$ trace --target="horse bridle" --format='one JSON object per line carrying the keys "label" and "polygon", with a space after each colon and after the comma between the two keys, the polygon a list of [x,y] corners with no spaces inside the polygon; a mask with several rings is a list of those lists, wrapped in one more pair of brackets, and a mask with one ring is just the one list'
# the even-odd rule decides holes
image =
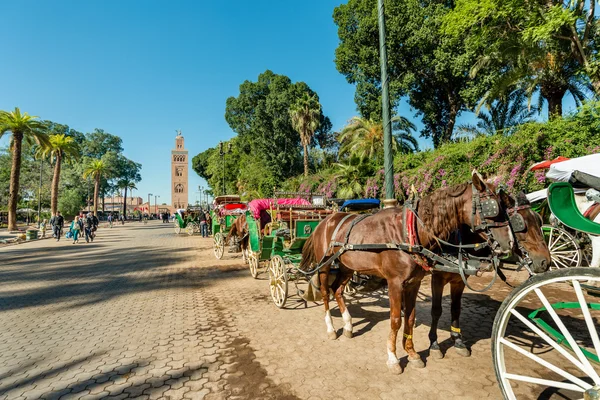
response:
{"label": "horse bridle", "polygon": [[[473,183],[472,185],[472,202],[471,225],[471,231],[474,233],[482,232],[486,234],[486,241],[493,253],[497,253],[497,250],[500,246],[499,242],[495,239],[493,231],[491,229],[509,225],[509,221],[488,221],[488,220],[499,216],[501,210],[494,193],[487,188],[486,188],[484,193],[480,193]],[[479,212],[481,222],[479,225],[475,225],[475,218]]]}
{"label": "horse bridle", "polygon": [[[509,218],[509,224],[512,230],[515,234],[517,233],[524,232],[527,228],[524,218],[517,212],[522,210],[531,209],[531,204],[526,204],[524,205],[516,205],[513,207],[507,209],[507,214]],[[529,255],[527,251],[522,245],[515,235],[515,241],[519,250],[518,258],[519,258],[518,264],[522,267],[526,268],[531,276],[533,274],[533,268],[532,270],[533,261]]]}

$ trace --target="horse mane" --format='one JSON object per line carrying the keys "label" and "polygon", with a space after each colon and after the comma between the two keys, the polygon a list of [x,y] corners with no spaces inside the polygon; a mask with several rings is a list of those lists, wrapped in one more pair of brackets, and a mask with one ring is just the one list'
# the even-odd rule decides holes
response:
{"label": "horse mane", "polygon": [[521,191],[517,193],[515,197],[516,202],[516,206],[527,205],[531,204],[530,203],[530,202],[523,191]]}
{"label": "horse mane", "polygon": [[418,214],[423,223],[426,228],[419,224],[419,231],[428,234],[432,234],[446,241],[450,237],[453,232],[460,228],[461,222],[458,216],[462,215],[462,209],[466,201],[464,194],[471,183],[464,183],[458,185],[434,191],[431,195],[426,196],[421,199],[418,205]]}

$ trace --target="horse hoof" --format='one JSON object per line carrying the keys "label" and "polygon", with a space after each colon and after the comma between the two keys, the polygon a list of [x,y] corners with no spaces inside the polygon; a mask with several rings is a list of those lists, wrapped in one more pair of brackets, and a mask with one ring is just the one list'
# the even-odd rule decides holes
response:
{"label": "horse hoof", "polygon": [[425,367],[425,363],[422,361],[423,360],[419,358],[414,360],[409,359],[409,366],[413,367],[411,368],[416,368],[420,369]]}
{"label": "horse hoof", "polygon": [[437,359],[437,360],[445,358],[443,352],[439,349],[430,349],[430,355],[433,359]]}
{"label": "horse hoof", "polygon": [[469,349],[465,347],[454,347],[455,350],[458,355],[465,357],[470,357],[471,353]]}
{"label": "horse hoof", "polygon": [[328,337],[328,339],[332,340],[336,340],[337,338],[337,334],[334,330],[333,332],[329,332],[327,333]]}
{"label": "horse hoof", "polygon": [[343,335],[347,338],[352,338],[353,336],[353,334],[351,330],[348,330],[344,329],[343,331]]}
{"label": "horse hoof", "polygon": [[391,373],[395,375],[399,375],[403,373],[403,370],[399,363],[394,363],[392,364],[388,364],[388,368]]}

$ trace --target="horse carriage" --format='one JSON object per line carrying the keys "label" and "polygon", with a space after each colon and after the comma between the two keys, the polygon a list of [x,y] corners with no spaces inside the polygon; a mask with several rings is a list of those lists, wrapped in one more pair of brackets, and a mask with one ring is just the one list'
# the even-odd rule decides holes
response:
{"label": "horse carriage", "polygon": [[[298,283],[306,277],[298,271],[297,267],[302,256],[302,250],[306,241],[317,226],[332,211],[324,205],[322,196],[317,197],[303,193],[276,193],[276,199],[259,199],[249,202],[249,210],[246,214],[246,221],[248,229],[249,248],[248,261],[251,274],[255,279],[258,275],[261,262],[268,270],[270,285],[270,294],[276,306],[281,308],[285,306],[288,296],[288,282],[293,281],[298,291]],[[278,196],[289,196],[296,194],[297,198],[281,198]]]}
{"label": "horse carriage", "polygon": [[217,259],[222,259],[224,254],[225,248],[228,241],[228,235],[237,217],[244,214],[248,206],[240,200],[240,196],[236,195],[225,195],[216,197],[213,202],[213,208],[211,212],[211,218],[212,224],[211,228],[213,236],[213,251]]}
{"label": "horse carriage", "polygon": [[[571,227],[561,222],[551,210],[550,200],[547,189],[543,189],[526,195],[546,222],[542,227],[549,248],[552,255],[552,268],[561,268],[585,266],[600,267],[600,238],[596,238]],[[537,170],[549,167],[546,177],[555,181],[569,182],[574,188],[576,207],[586,218],[600,222],[600,205],[596,205],[600,200],[600,153],[570,160],[560,157],[554,160],[537,164],[531,168]],[[562,219],[577,220],[576,214]],[[594,250],[597,254],[594,259]],[[555,206],[556,209],[562,209]]]}
{"label": "horse carriage", "polygon": [[195,234],[200,232],[200,223],[199,219],[200,213],[204,213],[201,207],[188,207],[186,210],[182,209],[178,209],[175,214],[174,223],[174,228],[177,235],[184,231],[191,236]]}

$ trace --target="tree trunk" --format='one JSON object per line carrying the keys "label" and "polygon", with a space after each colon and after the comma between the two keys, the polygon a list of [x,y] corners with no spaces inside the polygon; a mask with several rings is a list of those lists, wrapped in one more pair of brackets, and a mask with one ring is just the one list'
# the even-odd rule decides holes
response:
{"label": "tree trunk", "polygon": [[552,93],[554,94],[549,95],[546,99],[548,103],[548,119],[550,120],[562,116],[562,100],[565,94]]}
{"label": "tree trunk", "polygon": [[441,138],[440,145],[447,142],[451,141],[455,124],[459,109],[459,106],[452,102],[451,101],[449,113],[448,122],[443,132],[443,137]]}
{"label": "tree trunk", "polygon": [[123,217],[127,216],[126,215],[127,203],[127,187],[125,187],[124,190],[123,207]]}
{"label": "tree trunk", "polygon": [[58,198],[59,182],[61,169],[62,155],[57,151],[56,160],[53,176],[51,194],[51,210],[52,214],[56,214],[58,210]]}
{"label": "tree trunk", "polygon": [[97,217],[98,207],[99,192],[100,182],[100,176],[99,173],[96,177],[95,181],[94,192],[94,215],[96,215]]}
{"label": "tree trunk", "polygon": [[591,79],[591,83],[595,93],[598,96],[600,96],[600,79],[594,77]]}
{"label": "tree trunk", "polygon": [[308,167],[308,145],[305,144],[303,147],[304,147],[304,173],[305,177],[307,177],[309,172]]}
{"label": "tree trunk", "polygon": [[18,202],[20,174],[22,151],[22,146],[23,134],[20,132],[13,132],[12,162],[9,193],[8,206],[8,231],[17,231],[17,224],[16,215]]}

